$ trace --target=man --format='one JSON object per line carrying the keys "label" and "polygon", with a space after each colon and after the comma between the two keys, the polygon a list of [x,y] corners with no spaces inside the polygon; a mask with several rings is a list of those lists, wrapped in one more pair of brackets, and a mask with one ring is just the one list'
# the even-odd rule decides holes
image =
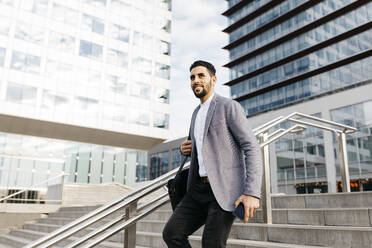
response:
{"label": "man", "polygon": [[196,97],[200,99],[201,103],[195,110],[192,116],[190,128],[189,138],[181,144],[182,155],[191,156],[191,161],[188,179],[186,195],[178,205],[163,231],[163,238],[169,248],[186,247],[188,243],[187,238],[205,223],[202,239],[202,248],[212,248],[225,247],[234,219],[232,212],[239,203],[243,203],[245,211],[244,224],[251,218],[259,205],[259,199],[261,191],[262,173],[261,153],[255,137],[249,127],[244,111],[239,103],[231,99],[220,96],[214,92],[214,86],[216,82],[215,67],[207,61],[194,61],[190,68],[191,87]]}

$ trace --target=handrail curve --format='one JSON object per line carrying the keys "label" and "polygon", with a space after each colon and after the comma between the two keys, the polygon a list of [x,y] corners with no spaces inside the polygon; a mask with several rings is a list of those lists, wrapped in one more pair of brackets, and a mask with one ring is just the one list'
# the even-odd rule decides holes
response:
{"label": "handrail curve", "polygon": [[[106,204],[82,217],[36,241],[25,247],[30,248],[36,247],[41,248],[47,248],[69,237],[75,233],[95,223],[105,217],[123,208],[127,208],[133,204],[137,204],[139,199],[161,188],[166,184],[165,180],[177,174],[178,168],[176,168],[171,171],[150,182],[150,183],[132,192],[131,192],[116,200]],[[340,138],[345,139],[345,135],[358,131],[353,127],[301,113],[295,112],[284,117],[280,116],[252,130],[254,134],[260,137],[260,146],[266,154],[264,156],[268,157],[268,145],[289,133],[298,133],[304,131],[309,126],[333,132],[339,134]],[[138,213],[128,218],[123,215],[117,217],[100,227],[69,244],[66,248],[74,248],[90,240],[90,242],[81,247],[88,248],[96,245],[124,229],[133,225],[139,220],[146,216],[170,201],[166,193],[163,193],[136,208]],[[293,122],[295,124],[286,129],[280,128],[270,133],[270,129],[285,121]],[[271,215],[271,206],[265,206]],[[266,190],[265,194],[270,197],[271,192]],[[271,224],[271,216],[266,223]],[[322,124],[306,121],[308,120],[319,122]],[[347,153],[344,158],[347,165]],[[266,170],[269,163],[265,163],[265,170]],[[271,186],[269,181],[268,186]]]}

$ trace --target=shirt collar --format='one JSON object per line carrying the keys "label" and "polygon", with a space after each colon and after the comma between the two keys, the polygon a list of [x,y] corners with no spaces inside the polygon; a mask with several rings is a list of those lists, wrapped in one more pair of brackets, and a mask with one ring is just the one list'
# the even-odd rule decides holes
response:
{"label": "shirt collar", "polygon": [[214,91],[213,93],[205,102],[200,104],[202,108],[203,107],[205,106],[205,107],[209,106],[211,101],[213,98],[215,94]]}

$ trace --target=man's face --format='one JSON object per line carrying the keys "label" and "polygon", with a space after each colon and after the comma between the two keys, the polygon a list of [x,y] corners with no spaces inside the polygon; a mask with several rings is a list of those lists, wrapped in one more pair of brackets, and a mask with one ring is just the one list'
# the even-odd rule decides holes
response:
{"label": "man's face", "polygon": [[206,67],[202,66],[198,66],[194,68],[193,68],[190,73],[191,87],[196,97],[201,98],[208,94],[210,92],[214,90],[214,85],[216,82],[216,76],[211,76],[209,72]]}

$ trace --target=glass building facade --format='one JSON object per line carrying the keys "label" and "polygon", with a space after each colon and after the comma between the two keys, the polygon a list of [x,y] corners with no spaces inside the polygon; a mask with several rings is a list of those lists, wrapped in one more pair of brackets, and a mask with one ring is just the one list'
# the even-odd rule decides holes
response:
{"label": "glass building facade", "polygon": [[[230,61],[224,66],[230,68],[230,79],[224,84],[230,86],[231,97],[242,105],[248,118],[257,119],[264,114],[268,116],[274,112],[278,115],[290,108],[299,111],[295,107],[309,101],[371,83],[372,75],[372,30],[372,3],[368,1],[338,0],[312,1],[297,0],[272,1],[235,1],[229,0],[227,10],[223,13],[228,19],[228,25],[224,30],[229,36],[229,43],[223,48],[229,51]],[[276,176],[279,192],[292,193],[294,185],[297,193],[327,192],[327,167],[326,160],[330,161],[325,150],[325,145],[332,145],[333,157],[335,165],[335,175],[338,181],[340,176],[337,139],[333,136],[333,144],[326,144],[325,132],[310,128],[301,134],[284,135],[275,145]],[[371,165],[369,155],[372,151],[369,140],[371,131],[369,127],[372,114],[368,107],[371,101],[359,102],[355,99],[355,104],[320,111],[316,106],[308,114],[353,126],[358,128],[358,132],[347,137],[347,145],[351,179],[358,180],[358,188],[370,189],[372,182]],[[289,127],[289,123],[281,123],[282,127]]]}
{"label": "glass building facade", "polygon": [[[356,1],[312,1],[286,0],[276,4],[271,1],[246,1],[246,5],[242,6],[238,9],[231,8],[225,12],[230,21],[230,26],[224,30],[229,33],[231,43],[224,47],[230,51],[230,62],[226,65],[230,70],[230,81],[225,84],[231,86],[231,96],[242,104],[248,116],[303,100],[310,97],[339,89],[372,78],[370,67],[371,67],[371,39],[372,3]],[[242,5],[242,1],[236,4]],[[236,14],[241,18],[235,18]],[[245,20],[247,16],[252,18]],[[231,9],[236,11],[231,13]]]}
{"label": "glass building facade", "polygon": [[[171,45],[171,0],[79,0],[75,1],[55,0],[0,0],[0,114],[82,128],[101,130],[137,136],[139,141],[145,137],[159,139],[158,143],[168,138],[169,116],[170,63]],[[116,182],[125,183],[125,164],[133,166],[131,177],[138,181],[145,180],[147,172],[147,154],[144,148],[132,149],[107,145],[89,144],[80,139],[81,142],[54,141],[66,157],[55,157],[57,153],[38,154],[36,159],[54,159],[61,160],[65,170],[70,173],[69,181],[89,183]],[[6,146],[14,148],[12,139],[33,140],[30,136],[15,136],[4,130],[3,136],[7,137]],[[51,141],[35,138],[36,143],[40,142],[47,146]],[[20,134],[38,136],[40,133],[26,132]],[[14,155],[0,152],[0,159],[6,155]],[[24,155],[16,153],[18,157]],[[33,170],[39,170],[37,166]]]}

